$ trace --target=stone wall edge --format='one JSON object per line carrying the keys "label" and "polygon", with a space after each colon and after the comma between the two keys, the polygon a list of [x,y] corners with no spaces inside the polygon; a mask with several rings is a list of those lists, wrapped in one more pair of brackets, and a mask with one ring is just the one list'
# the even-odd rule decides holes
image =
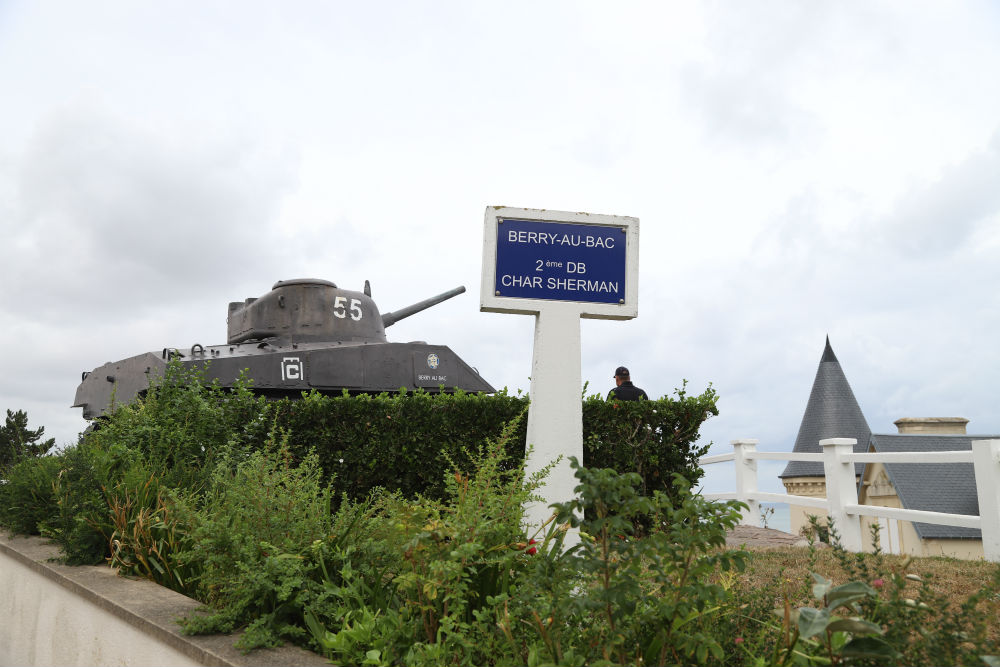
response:
{"label": "stone wall edge", "polygon": [[61,555],[58,547],[41,537],[12,535],[3,531],[0,535],[0,558],[10,558],[56,584],[70,595],[77,596],[115,616],[144,634],[202,664],[229,667],[256,667],[260,665],[328,665],[327,661],[317,654],[292,646],[256,650],[246,654],[233,647],[240,635],[185,636],[181,634],[177,619],[203,608],[200,602],[146,580],[120,577],[108,566],[69,566],[55,561]]}

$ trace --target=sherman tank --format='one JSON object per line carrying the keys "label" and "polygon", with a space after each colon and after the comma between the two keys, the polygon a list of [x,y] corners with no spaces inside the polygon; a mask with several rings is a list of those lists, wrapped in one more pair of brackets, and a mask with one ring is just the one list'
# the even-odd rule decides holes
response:
{"label": "sherman tank", "polygon": [[366,280],[363,291],[347,290],[321,279],[279,280],[266,295],[228,304],[227,343],[220,345],[193,344],[188,348],[165,348],[105,364],[82,375],[73,406],[82,408],[85,420],[108,414],[114,404],[129,403],[148,388],[151,376],[161,375],[169,362],[175,359],[184,366],[203,368],[207,380],[218,380],[223,387],[231,387],[245,369],[255,392],[270,396],[298,396],[309,390],[338,394],[345,390],[353,394],[422,389],[431,392],[495,392],[494,388],[448,347],[424,342],[390,343],[384,331],[394,323],[465,292],[461,286],[393,312],[381,314],[371,296],[370,284]]}

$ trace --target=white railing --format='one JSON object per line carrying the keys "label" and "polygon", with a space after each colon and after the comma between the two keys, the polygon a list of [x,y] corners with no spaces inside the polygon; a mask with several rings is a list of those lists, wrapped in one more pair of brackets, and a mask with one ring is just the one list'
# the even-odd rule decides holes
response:
{"label": "white railing", "polygon": [[[762,452],[755,449],[759,441],[752,439],[733,440],[733,453],[702,457],[698,463],[704,465],[733,461],[735,468],[736,491],[732,493],[704,494],[708,500],[739,500],[749,507],[742,511],[741,525],[760,525],[760,501],[776,502],[825,510],[840,533],[841,544],[848,550],[857,552],[864,551],[861,522],[862,516],[973,528],[981,530],[985,559],[1000,563],[1000,440],[973,440],[971,451],[884,453],[854,453],[855,438],[833,438],[819,441],[823,453]],[[903,462],[910,463],[971,462],[974,467],[980,515],[974,516],[873,506],[859,504],[855,471],[855,462]],[[826,498],[760,492],[757,481],[757,464],[758,460],[799,461],[823,462],[826,482]]]}

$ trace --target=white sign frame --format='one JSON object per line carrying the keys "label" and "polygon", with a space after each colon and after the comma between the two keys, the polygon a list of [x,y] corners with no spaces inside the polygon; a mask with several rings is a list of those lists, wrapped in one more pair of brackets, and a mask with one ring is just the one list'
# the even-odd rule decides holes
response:
{"label": "white sign frame", "polygon": [[517,314],[537,314],[554,302],[548,300],[497,296],[494,291],[496,271],[497,233],[500,220],[507,219],[570,223],[580,225],[613,226],[625,229],[626,249],[625,303],[609,304],[585,302],[558,302],[565,304],[575,304],[579,306],[579,316],[584,318],[622,320],[638,317],[639,219],[634,217],[500,206],[489,206],[485,212],[480,311]]}

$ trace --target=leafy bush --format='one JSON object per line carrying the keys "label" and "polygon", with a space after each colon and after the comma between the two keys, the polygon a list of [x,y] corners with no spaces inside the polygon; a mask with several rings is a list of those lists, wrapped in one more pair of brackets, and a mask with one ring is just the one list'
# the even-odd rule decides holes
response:
{"label": "leafy bush", "polygon": [[123,473],[130,468],[136,455],[123,447],[104,448],[84,441],[63,451],[56,459],[60,466],[52,481],[55,509],[54,513],[39,522],[41,534],[52,539],[61,547],[64,557],[69,564],[96,564],[104,561],[109,552],[109,540],[114,528],[109,511],[107,491],[117,486]]}
{"label": "leafy bush", "polygon": [[52,483],[60,468],[61,462],[55,457],[47,456],[39,458],[24,458],[10,468],[6,474],[8,479],[0,485],[0,524],[15,533],[34,535],[40,534],[39,524],[53,514],[57,509]]}
{"label": "leafy bush", "polygon": [[[503,447],[494,443],[473,455],[477,470],[470,478],[457,471],[448,480],[446,501],[384,497],[377,512],[364,505],[364,519],[351,521],[350,528],[313,547],[314,558],[320,553],[326,596],[314,595],[303,616],[317,649],[339,664],[633,664],[647,658],[653,665],[689,656],[690,661],[723,654],[717,638],[711,635],[711,618],[725,602],[726,589],[710,580],[729,568],[742,566],[741,554],[722,550],[726,528],[739,519],[735,504],[711,504],[691,494],[683,476],[676,476],[678,503],[659,492],[652,499],[638,494],[638,475],[577,468],[582,500],[559,507],[560,518],[568,518],[591,506],[598,518],[580,523],[586,537],[578,547],[563,549],[567,525],[553,521],[541,539],[526,541],[521,530],[522,506],[541,476],[525,484],[519,470],[503,471]],[[652,515],[665,532],[643,538],[632,537],[633,521],[638,514]]]}
{"label": "leafy bush", "polygon": [[154,377],[146,394],[132,403],[117,407],[110,416],[97,422],[97,427],[84,438],[88,446],[105,450],[126,449],[157,473],[162,485],[172,488],[197,489],[204,484],[216,460],[236,450],[244,454],[250,449],[263,446],[270,431],[266,400],[251,393],[248,380],[239,379],[231,390],[224,389],[216,383],[206,384],[203,370],[185,368],[176,362],[166,367],[163,377]]}
{"label": "leafy bush", "polygon": [[[641,493],[641,477],[635,473],[621,475],[610,469],[583,469],[575,459],[571,461],[579,481],[576,500],[558,506],[556,525],[566,521],[580,528],[581,544],[563,553],[547,549],[505,609],[500,624],[516,664],[704,664],[710,655],[721,660],[725,653],[713,630],[712,616],[721,611],[728,597],[725,588],[714,581],[724,572],[743,568],[745,553],[725,550],[725,533],[739,521],[738,503],[711,503],[692,493],[684,475],[675,474],[673,498],[658,490],[648,497]],[[636,535],[634,527],[637,521],[655,526],[646,536]]]}
{"label": "leafy bush", "polygon": [[589,468],[610,468],[620,473],[633,472],[640,476],[640,493],[651,496],[656,490],[672,496],[675,488],[672,478],[678,473],[684,476],[690,486],[694,486],[704,473],[697,460],[708,451],[710,443],[697,446],[700,428],[706,419],[718,415],[717,394],[710,385],[701,395],[687,395],[686,380],[673,396],[649,401],[609,402],[596,395],[588,397],[583,404],[584,435],[585,439],[583,465]]}
{"label": "leafy bush", "polygon": [[179,565],[195,569],[196,596],[221,610],[207,617],[190,617],[184,624],[188,632],[228,632],[251,621],[251,629],[244,641],[252,645],[275,645],[282,638],[299,639],[305,631],[286,622],[286,618],[301,619],[300,589],[309,573],[308,552],[314,542],[330,536],[332,491],[325,483],[316,456],[309,454],[295,467],[286,446],[272,443],[267,449],[250,454],[244,461],[224,456],[216,466],[203,499],[190,494],[176,495],[174,507],[181,524],[187,527],[190,539],[174,559]]}

